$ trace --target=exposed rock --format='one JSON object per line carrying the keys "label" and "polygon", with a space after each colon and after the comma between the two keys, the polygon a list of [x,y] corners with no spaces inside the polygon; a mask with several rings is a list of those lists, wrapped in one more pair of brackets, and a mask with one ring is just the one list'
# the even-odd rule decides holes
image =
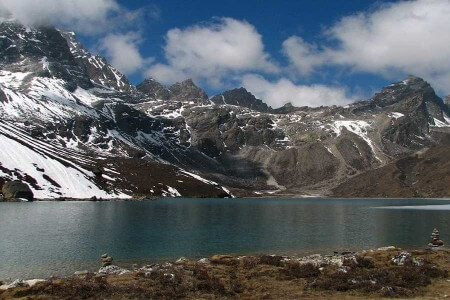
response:
{"label": "exposed rock", "polygon": [[294,112],[302,110],[302,108],[296,107],[290,102],[288,102],[281,107],[276,109],[273,109],[273,112],[279,114],[283,114],[294,113]]}
{"label": "exposed rock", "polygon": [[0,290],[5,290],[17,287],[23,287],[27,286],[27,284],[24,280],[18,279],[17,279],[12,282],[8,284],[5,284],[0,286]]}
{"label": "exposed rock", "polygon": [[223,93],[215,96],[210,99],[213,102],[218,105],[223,105],[225,104],[230,105],[234,105],[243,107],[262,112],[268,112],[272,111],[272,108],[262,101],[263,100],[258,99],[252,94],[245,89],[246,88],[241,87],[236,89],[230,90]]}
{"label": "exposed rock", "polygon": [[378,251],[390,251],[398,249],[394,246],[384,246],[386,247],[381,247],[376,250]]}
{"label": "exposed rock", "polygon": [[107,255],[109,254],[103,254],[101,257],[101,259],[102,267],[106,267],[112,265],[113,258],[109,256]]}
{"label": "exposed rock", "polygon": [[200,88],[196,86],[192,79],[188,79],[180,83],[176,83],[169,88],[171,96],[170,99],[173,101],[184,101],[188,102],[192,101],[196,103],[203,103],[207,101],[208,97],[206,93]]}
{"label": "exposed rock", "polygon": [[[55,198],[74,197],[76,185],[66,184],[72,179],[79,182],[81,192],[93,189],[87,197],[167,196],[180,195],[190,197],[230,197],[227,186],[239,191],[242,196],[269,189],[278,193],[354,196],[437,197],[449,196],[448,179],[445,144],[450,138],[450,110],[423,78],[411,77],[388,86],[368,100],[353,103],[343,107],[295,107],[289,104],[274,110],[242,88],[229,91],[208,100],[207,94],[190,79],[167,88],[153,80],[146,80],[137,88],[103,58],[89,53],[76,39],[74,33],[65,33],[52,28],[29,28],[7,20],[0,25],[0,35],[5,37],[0,47],[3,54],[0,58],[2,84],[0,91],[0,131],[4,144],[17,144],[23,151],[42,156],[46,166],[34,161],[6,166],[6,158],[2,158],[1,172],[7,180],[17,179],[28,184],[35,194]],[[78,175],[69,178],[63,173],[54,176],[49,170],[65,168]],[[429,148],[429,153],[440,152],[443,156],[424,154],[425,159],[411,155]],[[98,165],[102,173],[93,170],[97,176],[92,175],[92,166]],[[193,175],[187,175],[182,170],[189,170]]]}
{"label": "exposed rock", "polygon": [[8,284],[4,284],[0,285],[0,290],[6,290],[18,287],[32,287],[37,284],[42,282],[46,282],[46,280],[42,279],[33,279],[27,280],[17,279],[12,282]]}
{"label": "exposed rock", "polygon": [[99,167],[94,167],[92,171],[95,176],[100,177],[102,176],[103,172],[101,168]]}
{"label": "exposed rock", "polygon": [[423,263],[424,262],[420,260],[413,257],[411,253],[404,251],[403,251],[391,259],[391,260],[395,265],[402,266],[408,264],[412,264],[418,266],[422,265]]}
{"label": "exposed rock", "polygon": [[183,257],[179,258],[179,259],[175,261],[175,264],[183,264],[189,261],[189,260],[184,257]]}
{"label": "exposed rock", "polygon": [[105,58],[97,55],[93,55],[90,53],[77,41],[75,33],[71,32],[60,32],[62,37],[63,37],[67,40],[67,44],[73,56],[75,61],[82,70],[87,74],[90,81],[96,84],[120,91],[133,92],[135,88],[130,83],[127,78],[111,65],[109,65]]}
{"label": "exposed rock", "polygon": [[444,244],[442,240],[440,239],[440,235],[438,229],[434,228],[431,235],[431,240],[429,244],[427,245],[431,248],[434,248],[443,246]]}
{"label": "exposed rock", "polygon": [[19,199],[21,198],[29,200],[27,201],[32,201],[34,196],[33,197],[33,193],[30,188],[27,184],[19,181],[8,181],[3,184],[2,191],[4,198],[9,199]]}
{"label": "exposed rock", "polygon": [[74,275],[77,276],[84,277],[88,275],[89,273],[89,271],[85,270],[81,270],[83,271],[78,271],[74,272]]}
{"label": "exposed rock", "polygon": [[198,260],[199,263],[204,264],[210,263],[210,260],[207,258],[202,258]]}
{"label": "exposed rock", "polygon": [[153,79],[151,78],[145,80],[140,84],[136,87],[139,91],[153,98],[154,99],[169,100],[171,97],[171,91],[166,88],[162,85]]}
{"label": "exposed rock", "polygon": [[450,95],[448,95],[444,98],[444,102],[449,108],[450,110]]}
{"label": "exposed rock", "polygon": [[117,265],[107,265],[102,267],[98,270],[98,274],[103,275],[122,275],[130,272],[130,270],[116,266]]}

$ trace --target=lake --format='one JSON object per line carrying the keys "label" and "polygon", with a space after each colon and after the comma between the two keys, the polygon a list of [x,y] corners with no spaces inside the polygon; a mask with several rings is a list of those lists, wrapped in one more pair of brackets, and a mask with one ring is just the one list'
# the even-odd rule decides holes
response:
{"label": "lake", "polygon": [[185,199],[177,198],[143,202],[58,202],[0,203],[0,278],[38,278],[71,274],[78,269],[98,270],[100,254],[108,252],[118,264],[128,266],[135,262],[142,263],[176,259],[180,257],[198,258],[219,254],[271,254],[300,255],[316,253],[332,254],[334,250],[359,250],[391,245],[407,248],[427,246],[432,229],[436,227],[441,230],[441,238],[450,244],[450,200],[430,199],[207,199]]}

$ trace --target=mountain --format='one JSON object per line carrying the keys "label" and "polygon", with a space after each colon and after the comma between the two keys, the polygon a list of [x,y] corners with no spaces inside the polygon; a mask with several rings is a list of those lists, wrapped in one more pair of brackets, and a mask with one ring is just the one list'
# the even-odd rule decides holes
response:
{"label": "mountain", "polygon": [[198,154],[179,145],[180,132],[176,130],[173,120],[154,118],[134,108],[131,103],[141,102],[145,97],[121,74],[100,57],[91,55],[76,41],[73,33],[65,33],[52,28],[28,28],[12,22],[3,22],[0,26],[0,50],[1,54],[0,69],[0,133],[1,145],[0,160],[1,164],[0,175],[4,180],[18,179],[28,183],[37,198],[72,197],[76,198],[99,197],[105,198],[151,196],[231,196],[227,190],[215,183],[202,178],[170,163],[169,160],[178,161],[178,157],[185,156],[192,159]]}
{"label": "mountain", "polygon": [[154,100],[166,100],[182,102],[189,102],[200,103],[200,104],[208,102],[208,96],[203,90],[196,86],[192,79],[188,79],[180,83],[176,83],[169,88],[166,88],[159,83],[152,79],[147,79],[137,86],[137,91],[138,90],[149,97]]}
{"label": "mountain", "polygon": [[447,106],[448,107],[450,108],[450,95],[449,95],[445,97],[444,102]]}
{"label": "mountain", "polygon": [[[165,87],[153,79],[147,79],[136,87],[104,58],[91,54],[78,42],[74,33],[59,31],[53,28],[29,28],[8,20],[0,24],[0,181],[19,180],[26,182],[38,198],[56,198],[61,197],[88,198],[93,196],[105,198],[121,198],[155,196],[216,197],[271,195],[364,195],[363,185],[371,183],[366,178],[378,178],[380,170],[389,170],[393,174],[400,171],[392,166],[419,153],[429,153],[437,165],[446,161],[447,140],[450,134],[450,110],[423,79],[411,77],[386,87],[369,99],[341,107],[336,106],[312,108],[287,105],[275,110],[241,87],[211,98],[190,79]],[[430,196],[450,193],[444,184],[435,183],[429,191],[415,193]],[[386,196],[404,193],[408,196],[413,189],[400,191],[388,180],[383,191]],[[417,167],[419,187],[434,169]],[[450,175],[443,170],[439,175],[443,183],[448,181]],[[394,184],[407,184],[401,180]]]}
{"label": "mountain", "polygon": [[242,87],[236,89],[230,90],[223,93],[215,96],[210,99],[213,102],[218,105],[233,105],[248,108],[255,111],[264,112],[271,112],[272,108],[262,101],[263,100],[258,99],[244,88]]}

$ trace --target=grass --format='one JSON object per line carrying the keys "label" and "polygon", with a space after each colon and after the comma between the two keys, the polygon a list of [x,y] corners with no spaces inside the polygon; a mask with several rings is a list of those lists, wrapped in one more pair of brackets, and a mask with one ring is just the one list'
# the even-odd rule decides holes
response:
{"label": "grass", "polygon": [[158,299],[274,299],[298,298],[313,299],[360,299],[386,297],[417,297],[421,299],[441,297],[445,294],[450,294],[450,286],[447,280],[450,263],[450,252],[442,251],[438,252],[422,251],[413,252],[413,256],[423,261],[421,265],[409,263],[399,267],[390,261],[400,251],[377,251],[364,253],[344,260],[342,266],[328,265],[320,267],[310,263],[301,264],[294,259],[288,260],[280,256],[266,256],[237,258],[233,257],[214,263],[201,263],[194,261],[186,261],[146,275],[142,272],[134,272],[119,276],[97,276],[92,274],[84,278],[73,277],[56,279],[28,288],[16,288],[0,293],[0,299]]}

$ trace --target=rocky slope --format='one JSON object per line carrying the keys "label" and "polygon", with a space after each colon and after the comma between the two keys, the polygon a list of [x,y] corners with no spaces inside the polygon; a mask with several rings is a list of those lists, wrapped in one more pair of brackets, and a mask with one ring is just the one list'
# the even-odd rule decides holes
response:
{"label": "rocky slope", "polygon": [[151,78],[135,87],[103,58],[89,53],[76,39],[76,35],[51,28],[28,28],[6,20],[0,26],[0,176],[3,181],[18,179],[28,183],[37,197],[103,197],[107,198],[139,196],[231,196],[230,188],[236,195],[293,194],[309,194],[332,195],[335,188],[354,178],[396,162],[426,148],[438,145],[444,147],[450,128],[450,109],[434,92],[431,86],[420,78],[412,77],[386,87],[370,99],[342,107],[337,106],[313,108],[288,105],[274,110],[242,88],[229,91],[211,98],[190,79],[166,88]]}

